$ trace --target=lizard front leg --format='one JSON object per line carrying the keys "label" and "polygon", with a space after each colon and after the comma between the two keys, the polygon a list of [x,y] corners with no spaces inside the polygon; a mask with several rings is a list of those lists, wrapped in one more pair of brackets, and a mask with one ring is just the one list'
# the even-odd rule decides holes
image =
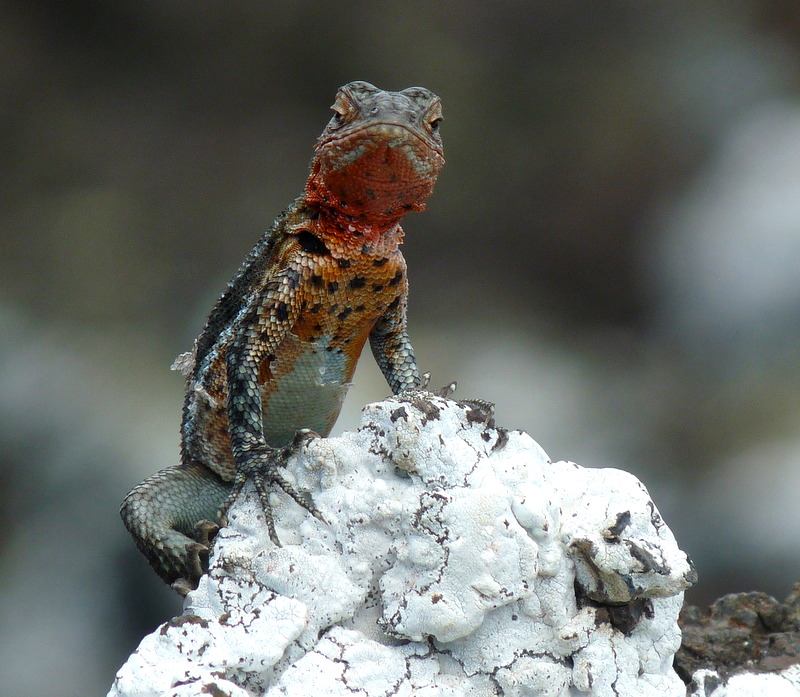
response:
{"label": "lizard front leg", "polygon": [[[406,330],[406,295],[404,292],[398,299],[394,308],[390,309],[377,323],[370,334],[370,345],[376,361],[395,396],[405,392],[429,391],[430,373],[420,374],[412,346]],[[435,395],[448,398],[455,392],[457,384],[452,382],[440,389],[430,391]]]}
{"label": "lizard front leg", "polygon": [[420,388],[421,378],[412,346],[406,330],[406,317],[407,295],[405,288],[389,309],[376,324],[370,334],[370,345],[373,355],[393,394],[398,394],[404,391]]}
{"label": "lizard front leg", "polygon": [[227,408],[229,433],[236,471],[231,492],[220,510],[222,520],[248,480],[254,483],[265,515],[270,537],[274,544],[281,546],[275,530],[269,497],[271,484],[276,484],[299,504],[320,520],[324,520],[308,495],[299,492],[285,477],[283,469],[287,459],[313,434],[306,430],[299,431],[293,442],[280,449],[269,445],[264,437],[261,389],[259,374],[265,361],[269,361],[298,318],[300,302],[296,289],[298,285],[298,272],[287,268],[268,283],[258,299],[254,301],[236,325],[233,338],[226,355],[228,389]]}

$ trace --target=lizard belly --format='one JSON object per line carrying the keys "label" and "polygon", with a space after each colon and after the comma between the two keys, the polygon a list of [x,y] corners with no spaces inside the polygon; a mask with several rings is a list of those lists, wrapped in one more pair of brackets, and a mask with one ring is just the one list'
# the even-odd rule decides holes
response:
{"label": "lizard belly", "polygon": [[354,353],[349,346],[347,352],[332,347],[330,338],[322,337],[313,342],[304,342],[291,334],[285,341],[281,356],[292,356],[291,369],[283,371],[279,360],[271,365],[272,379],[262,386],[263,428],[266,441],[275,448],[289,443],[299,429],[309,428],[324,436],[329,433],[338,415],[350,384],[355,365],[363,344]]}

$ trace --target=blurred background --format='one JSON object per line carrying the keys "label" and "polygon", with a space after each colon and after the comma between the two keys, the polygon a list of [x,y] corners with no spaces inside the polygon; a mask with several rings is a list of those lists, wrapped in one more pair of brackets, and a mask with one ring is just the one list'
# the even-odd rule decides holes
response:
{"label": "blurred background", "polygon": [[[0,0],[0,572],[0,681],[8,695],[102,695],[139,639],[182,607],[139,556],[118,518],[118,505],[131,486],[178,459],[182,377],[168,369],[173,357],[190,347],[214,301],[270,221],[302,190],[312,149],[339,84],[362,78],[388,90],[424,85],[443,97],[446,166],[426,213],[407,217],[405,250],[411,278],[410,330],[421,366],[441,385],[456,378],[460,394],[496,401],[498,425],[527,430],[554,459],[629,470],[643,480],[701,577],[686,600],[704,605],[722,593],[760,589],[783,598],[800,575],[800,11],[797,0],[484,2],[223,2],[164,0]],[[389,392],[370,357],[366,355],[336,430],[355,428],[361,406]]]}

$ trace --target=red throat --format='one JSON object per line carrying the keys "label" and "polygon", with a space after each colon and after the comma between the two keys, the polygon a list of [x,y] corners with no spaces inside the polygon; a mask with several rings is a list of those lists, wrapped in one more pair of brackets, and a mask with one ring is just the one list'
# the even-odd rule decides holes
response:
{"label": "red throat", "polygon": [[373,253],[379,252],[387,254],[397,249],[402,242],[404,234],[400,224],[400,218],[387,218],[379,220],[372,218],[365,220],[343,213],[336,206],[332,207],[321,201],[313,202],[307,193],[307,203],[318,212],[313,221],[312,230],[326,245],[336,257],[351,255],[362,250],[366,247]]}
{"label": "red throat", "polygon": [[318,145],[306,186],[306,201],[346,230],[359,232],[365,235],[379,235],[395,227],[410,212],[425,210],[425,201],[431,194],[443,160],[440,154],[416,136],[399,127],[391,129],[379,126],[361,129],[342,138],[332,139]]}

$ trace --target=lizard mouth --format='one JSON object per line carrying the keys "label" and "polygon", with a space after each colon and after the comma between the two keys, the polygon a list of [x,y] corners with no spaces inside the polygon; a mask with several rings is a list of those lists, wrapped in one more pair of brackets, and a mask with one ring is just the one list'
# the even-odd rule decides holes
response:
{"label": "lizard mouth", "polygon": [[349,131],[331,136],[318,143],[315,171],[312,175],[333,198],[332,203],[341,210],[360,217],[381,216],[400,216],[412,210],[422,210],[425,201],[432,192],[437,177],[444,163],[441,145],[404,124],[388,121],[359,126]]}
{"label": "lizard mouth", "polygon": [[421,133],[416,129],[402,122],[388,120],[380,122],[359,125],[346,131],[334,133],[319,139],[316,150],[321,151],[328,148],[341,148],[345,154],[350,153],[355,155],[360,143],[366,144],[371,142],[377,145],[382,142],[392,146],[404,143],[422,153],[426,151],[430,152],[431,156],[439,158],[444,163],[442,146],[439,142]]}

